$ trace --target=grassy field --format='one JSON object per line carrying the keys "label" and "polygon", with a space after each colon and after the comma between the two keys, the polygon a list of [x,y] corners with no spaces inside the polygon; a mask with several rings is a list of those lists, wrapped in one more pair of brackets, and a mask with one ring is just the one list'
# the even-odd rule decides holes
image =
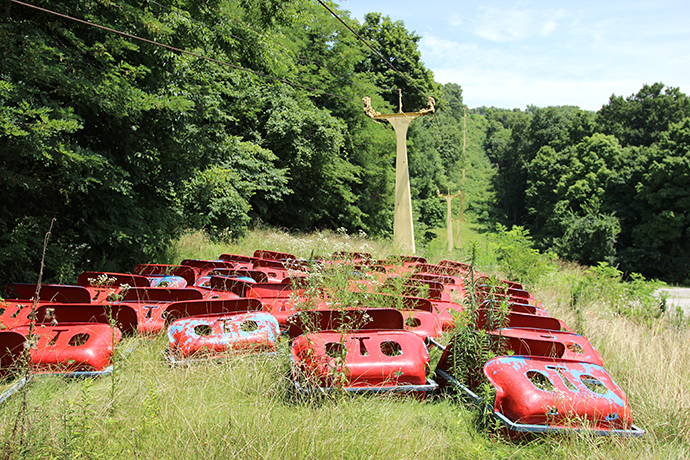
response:
{"label": "grassy field", "polygon": [[[79,380],[40,376],[0,407],[0,440],[5,458],[39,458],[216,459],[239,458],[262,459],[304,458],[323,459],[487,459],[496,458],[631,459],[690,458],[690,330],[687,320],[673,311],[667,311],[650,295],[654,283],[622,284],[610,267],[588,272],[577,266],[561,264],[530,251],[520,234],[507,232],[498,236],[481,235],[468,229],[463,236],[464,248],[456,249],[450,258],[465,261],[472,257],[487,272],[520,276],[552,315],[561,318],[590,339],[602,354],[606,368],[627,394],[636,424],[648,432],[642,439],[596,438],[579,434],[540,437],[515,443],[482,430],[478,411],[452,394],[419,400],[397,396],[360,396],[296,397],[291,392],[286,344],[276,356],[238,356],[227,360],[174,368],[167,365],[162,355],[167,346],[165,337],[125,339],[118,348],[113,377]],[[368,251],[380,259],[396,252],[387,242],[339,233],[320,233],[297,236],[270,230],[257,230],[236,244],[214,243],[200,233],[185,235],[168,253],[170,263],[187,258],[215,258],[223,253],[252,254],[255,249],[281,250],[302,257],[329,254],[338,250]],[[447,257],[444,240],[433,241],[422,252],[432,263]]]}

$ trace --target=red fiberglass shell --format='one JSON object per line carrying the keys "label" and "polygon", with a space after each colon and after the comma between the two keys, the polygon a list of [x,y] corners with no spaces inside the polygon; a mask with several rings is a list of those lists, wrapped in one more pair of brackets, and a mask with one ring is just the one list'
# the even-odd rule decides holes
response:
{"label": "red fiberglass shell", "polygon": [[297,312],[296,307],[303,297],[304,289],[299,286],[304,282],[299,279],[286,278],[280,283],[268,282],[270,283],[248,283],[226,277],[214,276],[211,279],[212,285],[221,285],[243,297],[254,299],[258,299],[262,304],[265,311],[273,315],[278,321],[282,328],[286,328],[287,324],[288,318]]}
{"label": "red fiberglass shell", "polygon": [[467,275],[466,271],[461,269],[455,268],[451,266],[428,264],[429,263],[420,263],[415,266],[414,271],[415,273],[432,274],[444,276],[452,276],[456,277],[463,278]]}
{"label": "red fiberglass shell", "polygon": [[132,334],[137,332],[137,314],[135,310],[129,306],[120,304],[107,305],[97,304],[92,304],[88,305],[82,304],[51,304],[41,306],[37,309],[36,316],[36,321],[39,327],[46,325],[69,323],[84,323],[89,322],[107,324],[112,324],[125,334]]}
{"label": "red fiberglass shell", "polygon": [[88,272],[83,272],[78,276],[77,285],[87,287],[93,287],[97,285],[99,279],[106,279],[113,284],[107,284],[112,287],[118,287],[126,284],[131,287],[150,287],[151,284],[149,280],[146,276],[123,273],[86,271]]}
{"label": "red fiberglass shell", "polygon": [[[502,326],[513,328],[527,328],[548,330],[553,331],[568,330],[566,325],[560,320],[552,317],[536,315],[511,311],[507,314],[506,323]],[[476,312],[476,318],[477,326],[482,329],[492,329],[489,324],[490,310],[486,309],[478,309]]]}
{"label": "red fiberglass shell", "polygon": [[180,301],[199,300],[203,299],[203,293],[197,289],[191,288],[179,288],[157,287],[146,287],[144,288],[132,288],[128,290],[122,298],[122,302],[163,302],[170,303]]}
{"label": "red fiberglass shell", "polygon": [[339,384],[347,388],[361,388],[407,386],[411,385],[420,386],[426,384],[426,372],[429,361],[429,355],[423,340],[412,332],[404,331],[359,330],[346,333],[327,331],[308,333],[297,337],[292,344],[292,359],[301,384],[325,388],[333,387]]}
{"label": "red fiberglass shell", "polygon": [[291,340],[303,334],[310,332],[341,330],[404,330],[404,318],[402,313],[398,310],[383,308],[345,308],[341,309],[325,309],[301,311],[290,318],[288,333]]}
{"label": "red fiberglass shell", "polygon": [[589,363],[603,366],[603,360],[601,356],[588,339],[572,332],[562,331],[548,331],[532,329],[506,328],[489,332],[495,336],[499,335],[505,339],[505,346],[516,355],[529,355],[565,359]]}
{"label": "red fiberglass shell", "polygon": [[498,294],[509,297],[513,297],[517,299],[523,299],[522,303],[531,303],[530,300],[534,300],[534,297],[532,293],[523,289],[512,288],[506,285],[501,285],[481,284],[477,286],[478,294],[481,293],[488,297],[492,294]]}
{"label": "red fiberglass shell", "polygon": [[479,309],[485,309],[483,310],[499,307],[503,301],[507,306],[509,311],[541,316],[550,316],[546,310],[534,305],[517,302],[507,301],[509,300],[492,299],[494,300],[485,300],[480,304]]}
{"label": "red fiberglass shell", "polygon": [[[62,303],[91,303],[91,298],[89,290],[83,286],[67,285],[51,285],[43,284],[40,286],[39,301]],[[16,300],[23,300],[28,301],[35,297],[37,286],[36,284],[15,283],[6,286],[6,298]]]}
{"label": "red fiberglass shell", "polygon": [[465,293],[464,282],[462,278],[454,276],[448,276],[431,274],[421,273],[413,273],[409,278],[414,279],[428,281],[439,283],[443,286],[444,290],[449,294],[453,296],[459,296],[464,297]]}
{"label": "red fiberglass shell", "polygon": [[165,324],[177,319],[192,316],[219,313],[228,313],[238,311],[260,310],[262,307],[261,302],[255,299],[220,299],[218,300],[194,300],[174,302],[144,302],[140,303],[134,302],[125,304],[131,307],[137,312],[138,332],[144,334],[156,334],[165,328]]}
{"label": "red fiberglass shell", "polygon": [[222,254],[219,258],[220,260],[224,260],[232,262],[238,265],[237,269],[244,269],[251,270],[254,262],[257,258],[250,256],[231,254]]}
{"label": "red fiberglass shell", "polygon": [[444,260],[439,261],[439,265],[444,266],[451,267],[457,270],[464,271],[462,272],[468,273],[472,270],[472,266],[470,264],[449,260],[446,259]]}
{"label": "red fiberglass shell", "polygon": [[440,322],[443,330],[453,329],[455,326],[456,319],[463,311],[463,307],[461,304],[454,302],[445,302],[434,300],[431,301],[433,312],[436,315]]}
{"label": "red fiberglass shell", "polygon": [[238,313],[195,316],[174,321],[168,326],[167,333],[169,341],[169,351],[172,359],[185,359],[193,356],[218,357],[226,356],[231,352],[274,352],[277,348],[277,343],[280,333],[278,322],[273,316],[264,312],[236,312]]}
{"label": "red fiberglass shell", "polygon": [[218,276],[225,277],[233,279],[240,281],[244,278],[253,280],[253,282],[258,283],[269,283],[269,277],[265,272],[257,270],[241,269],[215,269],[208,275],[212,276]]}
{"label": "red fiberglass shell", "polygon": [[297,259],[293,254],[275,251],[265,250],[256,250],[253,255],[255,259],[261,259],[281,261],[286,260],[293,260]]}
{"label": "red fiberglass shell", "polygon": [[[195,273],[192,267],[180,265],[156,264],[139,264],[134,267],[133,272],[138,275],[146,276],[150,280],[160,277],[166,278],[171,277],[178,277],[184,279],[184,285],[174,287],[182,287],[193,286],[195,282]],[[160,285],[160,283],[156,283],[156,287]],[[164,288],[168,286],[160,286]]]}
{"label": "red fiberglass shell", "polygon": [[229,314],[237,312],[256,311],[262,310],[262,303],[256,299],[240,298],[239,299],[223,300],[202,300],[183,302],[176,302],[169,305],[161,315],[165,319],[166,325],[175,320],[186,317],[215,314]]}
{"label": "red fiberglass shell", "polygon": [[356,296],[360,306],[357,308],[367,308],[366,304],[374,304],[389,308],[393,308],[402,312],[404,316],[405,329],[413,332],[424,339],[429,338],[437,338],[441,336],[443,332],[443,326],[439,317],[435,312],[432,302],[427,299],[416,297],[395,296],[395,295],[376,293],[360,293]]}
{"label": "red fiberglass shell", "polygon": [[527,425],[542,425],[567,429],[623,430],[632,428],[632,415],[625,394],[603,367],[594,364],[565,360],[535,357],[515,356],[501,356],[489,360],[484,367],[484,373],[496,389],[495,412],[500,413],[512,422]]}
{"label": "red fiberglass shell", "polygon": [[414,333],[423,339],[431,338],[435,339],[440,337],[443,332],[443,328],[441,322],[436,314],[424,311],[416,311],[404,311],[403,314],[405,318],[405,329]]}
{"label": "red fiberglass shell", "polygon": [[[122,334],[119,329],[100,323],[64,323],[57,326],[40,325],[33,330],[38,339],[35,346],[30,351],[32,367],[36,371],[42,373],[61,373],[102,371],[110,365],[114,347],[121,340]],[[29,326],[21,326],[14,330],[26,337],[29,333]]]}
{"label": "red fiberglass shell", "polygon": [[191,259],[185,259],[180,264],[191,268],[194,272],[196,278],[194,283],[198,285],[200,277],[206,276],[215,269],[223,268],[234,269],[246,269],[248,264],[234,262],[227,260],[213,260]]}
{"label": "red fiberglass shell", "polygon": [[[5,330],[14,328],[20,326],[29,324],[29,315],[32,309],[32,302],[25,300],[7,300],[5,301],[0,301],[0,330]],[[49,302],[39,302],[38,307],[45,305],[52,305],[55,303]]]}
{"label": "red fiberglass shell", "polygon": [[363,252],[341,251],[335,251],[331,256],[331,260],[335,261],[346,262],[367,263],[373,260],[373,257],[371,253]]}
{"label": "red fiberglass shell", "polygon": [[[66,304],[76,305],[105,304],[112,295],[118,293],[121,288],[101,288],[65,285],[41,285],[37,309],[43,306]],[[7,287],[6,291],[11,299],[4,301],[0,301],[0,328],[10,329],[19,326],[29,324],[29,316],[32,306],[32,299],[36,292],[36,284],[12,284]]]}

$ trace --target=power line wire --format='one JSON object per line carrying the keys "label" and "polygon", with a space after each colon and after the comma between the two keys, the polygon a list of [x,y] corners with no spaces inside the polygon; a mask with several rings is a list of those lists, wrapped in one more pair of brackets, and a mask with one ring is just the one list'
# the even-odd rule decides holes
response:
{"label": "power line wire", "polygon": [[[352,79],[352,83],[360,87],[365,87],[352,76],[354,75],[346,75],[310,59],[300,55],[295,55],[295,53],[283,44],[273,41],[265,35],[251,27],[244,22],[227,14],[218,8],[210,4],[203,0],[200,0],[206,5],[225,17],[245,27],[260,37],[272,42],[272,44],[282,48],[285,52],[277,50],[281,55],[300,61],[303,63],[312,63],[318,67],[342,78],[348,79]],[[218,34],[225,34],[237,40],[247,44],[260,47],[270,52],[274,50],[257,41],[252,41],[236,35],[230,32],[220,31],[215,27],[209,25],[204,22],[185,15],[181,12],[169,6],[161,4],[154,0],[147,1],[156,5],[204,27]],[[324,91],[325,94],[332,94],[327,92]]]}
{"label": "power line wire", "polygon": [[321,0],[316,1],[323,6],[327,10],[347,28],[351,32],[363,43],[370,49],[385,63],[390,67],[412,86],[418,90],[422,95],[425,95],[424,91],[423,91],[402,72],[395,67],[395,66],[370,44],[359,34],[353,29],[341,18],[329,7]]}
{"label": "power line wire", "polygon": [[185,50],[114,29],[47,9],[17,0],[9,0],[7,1],[31,8],[66,19],[80,23],[123,36],[157,46],[159,46],[177,52],[189,55],[221,65],[227,66],[234,69],[250,73],[265,78],[277,81],[309,91],[313,91],[335,97],[345,101],[355,103],[353,100],[315,88],[308,87],[288,80],[243,67],[196,53]]}

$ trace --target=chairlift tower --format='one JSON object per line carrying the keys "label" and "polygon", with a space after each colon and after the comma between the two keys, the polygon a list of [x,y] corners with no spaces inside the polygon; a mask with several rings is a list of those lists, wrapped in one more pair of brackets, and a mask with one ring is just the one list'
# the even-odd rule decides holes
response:
{"label": "chairlift tower", "polygon": [[394,114],[382,114],[374,110],[371,105],[371,99],[367,97],[363,98],[365,114],[375,120],[385,120],[391,123],[396,133],[396,176],[394,222],[394,242],[407,252],[413,255],[416,251],[415,246],[408,162],[406,138],[408,128],[414,119],[435,112],[435,101],[432,96],[428,98],[429,107],[416,112],[404,113],[402,109],[402,90],[399,88],[399,112]]}
{"label": "chairlift tower", "polygon": [[448,191],[448,195],[441,195],[439,191],[437,190],[438,197],[445,198],[447,202],[447,232],[448,248],[448,252],[452,252],[454,247],[453,242],[452,216],[451,205],[452,199],[461,195],[460,191],[453,195],[450,195],[450,191]]}

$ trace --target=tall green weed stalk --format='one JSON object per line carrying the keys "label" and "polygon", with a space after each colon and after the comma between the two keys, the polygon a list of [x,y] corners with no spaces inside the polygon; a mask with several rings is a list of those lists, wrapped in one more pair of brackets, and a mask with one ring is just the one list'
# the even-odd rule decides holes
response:
{"label": "tall green weed stalk", "polygon": [[[483,428],[488,427],[492,420],[493,405],[496,395],[494,387],[483,374],[482,369],[486,362],[495,357],[505,353],[505,340],[500,334],[500,330],[508,324],[509,305],[497,296],[505,293],[505,288],[496,277],[477,277],[475,267],[477,252],[475,244],[471,248],[470,269],[465,279],[466,293],[463,312],[456,318],[456,327],[449,341],[447,352],[450,358],[450,373],[454,378],[474,392],[484,403],[479,408],[478,426]],[[479,294],[479,284],[489,285],[487,294]],[[498,335],[492,334],[491,331],[499,331]],[[489,302],[483,303],[484,298]]]}
{"label": "tall green weed stalk", "polygon": [[5,458],[9,459],[14,457],[15,453],[23,451],[31,435],[31,423],[29,415],[28,398],[29,383],[33,376],[30,351],[35,347],[38,337],[34,333],[36,325],[36,313],[40,296],[41,285],[45,263],[45,255],[49,239],[52,233],[52,228],[56,219],[52,218],[48,232],[47,232],[44,237],[40,269],[30,313],[28,317],[30,322],[28,336],[20,360],[20,366],[23,367],[24,378],[26,383],[21,390],[22,401],[19,408],[12,431],[12,435],[8,437],[5,448]]}

